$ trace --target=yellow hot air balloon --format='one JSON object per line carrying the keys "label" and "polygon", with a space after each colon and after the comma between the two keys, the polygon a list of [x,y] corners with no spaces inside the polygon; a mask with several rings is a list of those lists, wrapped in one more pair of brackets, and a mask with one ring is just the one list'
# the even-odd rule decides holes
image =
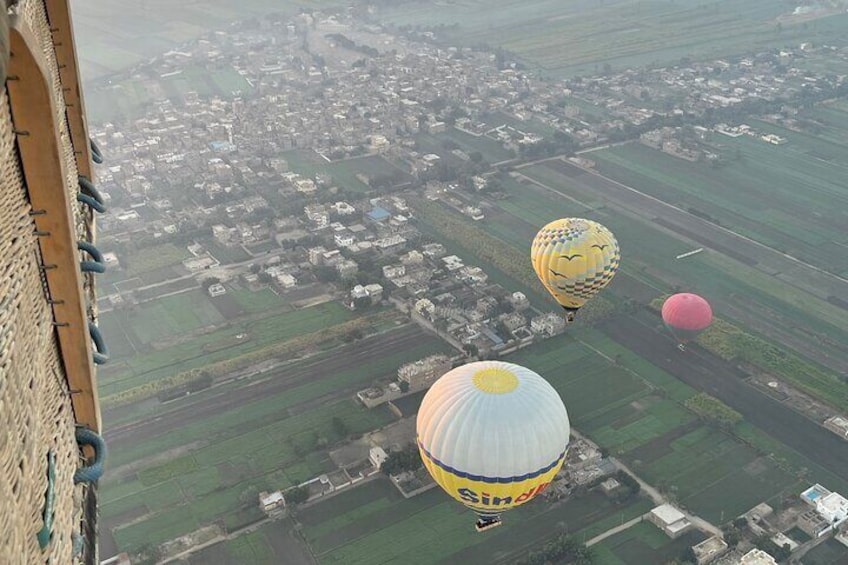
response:
{"label": "yellow hot air balloon", "polygon": [[604,226],[594,221],[577,218],[565,218],[551,222],[541,229],[533,240],[531,251],[531,262],[538,277],[547,290],[567,312],[567,321],[572,321],[577,310],[609,283],[617,271],[620,260],[619,246],[613,234]]}
{"label": "yellow hot air balloon", "polygon": [[497,361],[481,361],[460,366],[443,375],[426,393],[417,416],[417,442],[424,465],[435,481],[444,491],[477,514],[477,531],[500,525],[500,513],[530,500],[542,491],[553,479],[565,460],[570,432],[570,425],[566,409],[557,391],[537,373],[518,365]]}

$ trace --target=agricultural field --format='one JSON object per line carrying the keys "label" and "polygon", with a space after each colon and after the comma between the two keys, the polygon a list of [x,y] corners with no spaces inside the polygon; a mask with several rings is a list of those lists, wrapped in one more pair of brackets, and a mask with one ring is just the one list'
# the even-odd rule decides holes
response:
{"label": "agricultural field", "polygon": [[110,74],[177,47],[182,43],[202,36],[211,31],[225,28],[233,22],[263,15],[271,12],[295,14],[300,8],[333,7],[345,4],[332,0],[313,1],[301,0],[248,0],[235,4],[221,0],[205,2],[183,2],[176,4],[162,0],[145,0],[141,2],[100,0],[72,1],[74,25],[83,78],[88,81]]}
{"label": "agricultural field", "polygon": [[298,512],[305,537],[320,564],[368,565],[372,563],[397,561],[422,565],[433,563],[459,563],[478,564],[507,563],[566,530],[581,538],[589,537],[643,513],[650,508],[650,503],[640,498],[623,507],[614,506],[602,495],[594,493],[572,500],[567,503],[531,502],[505,515],[504,525],[482,539],[473,529],[473,514],[435,488],[408,500],[404,499],[386,479],[379,479]]}
{"label": "agricultural field", "polygon": [[792,6],[765,0],[738,1],[724,0],[707,4],[694,0],[663,2],[618,1],[601,3],[590,0],[581,0],[564,4],[556,0],[533,0],[526,2],[511,0],[467,0],[448,4],[433,1],[382,5],[373,17],[400,26],[435,28],[438,38],[452,44],[502,47],[545,76],[559,77],[595,73],[605,69],[619,69],[676,62],[683,58],[698,59],[715,58],[812,40],[826,42],[843,40],[846,35],[848,16],[840,14],[803,23],[786,17],[778,18],[791,12]]}
{"label": "agricultural field", "polygon": [[408,177],[407,173],[380,156],[376,155],[369,155],[330,162],[314,151],[297,149],[283,153],[279,155],[287,161],[290,170],[307,177],[314,178],[316,174],[322,173],[331,175],[334,184],[348,190],[364,193],[373,189],[359,179],[355,176],[359,174],[371,177],[390,174],[400,174],[402,178]]}
{"label": "agricultural field", "polygon": [[843,211],[848,207],[848,191],[842,182],[848,162],[848,147],[843,142],[815,137],[753,120],[752,126],[765,133],[773,133],[789,139],[788,143],[776,146],[750,136],[735,138],[714,134],[713,139],[727,159],[726,165],[719,167],[679,159],[640,144],[630,144],[592,153],[601,174],[676,206],[706,214],[722,225],[730,227],[737,232],[835,274],[848,275],[848,234],[843,227],[848,220]]}
{"label": "agricultural field", "polygon": [[[101,484],[102,515],[119,549],[133,551],[147,543],[155,545],[220,519],[229,532],[262,517],[256,508],[256,496],[260,490],[283,489],[335,469],[326,451],[347,437],[380,428],[395,419],[385,406],[368,411],[352,399],[353,393],[380,378],[391,378],[399,365],[447,349],[445,345],[412,326],[403,326],[340,352],[332,351],[276,369],[269,378],[254,381],[249,388],[240,383],[227,386],[222,390],[212,389],[173,402],[160,410],[139,415],[137,421],[111,428],[113,450],[109,470]],[[376,346],[383,356],[375,360]],[[344,423],[341,435],[336,419]]]}
{"label": "agricultural field", "polygon": [[470,155],[475,152],[479,152],[485,162],[494,163],[507,160],[512,157],[508,151],[504,149],[500,143],[493,139],[484,135],[476,136],[450,127],[446,132],[436,134],[420,133],[415,136],[418,151],[422,153],[435,153],[455,166],[463,165],[463,160],[451,153],[449,146],[455,145],[461,150]]}
{"label": "agricultural field", "polygon": [[592,547],[594,560],[597,565],[639,565],[647,563],[667,563],[682,559],[686,550],[693,545],[703,541],[706,537],[703,533],[696,531],[691,531],[676,539],[672,540],[655,526],[646,520],[630,528],[607,539]]}
{"label": "agricultural field", "polygon": [[[173,319],[179,312],[182,328],[189,328],[191,321],[197,320],[198,314],[179,301],[180,295],[164,305],[162,299],[141,305],[131,312],[120,310],[103,314],[104,326],[110,329],[110,336],[116,336],[116,352],[126,352],[130,349],[139,352],[129,357],[118,357],[101,371],[100,394],[104,397],[187,370],[238,356],[263,347],[338,324],[357,316],[336,302],[329,302],[299,310],[290,310],[286,307],[275,310],[265,310],[206,333],[182,333],[177,340],[175,332],[171,340],[160,347],[151,348],[140,337],[157,338],[155,331],[162,318],[155,317],[163,314]],[[197,292],[197,299],[210,317],[220,316],[210,301],[215,300]],[[148,320],[149,324],[136,327],[139,319]],[[174,309],[163,313],[168,305]]]}
{"label": "agricultural field", "polygon": [[[522,174],[546,187],[517,183],[504,185],[515,197],[499,202],[499,208],[509,215],[492,215],[485,228],[512,245],[525,247],[545,219],[538,216],[538,210],[547,210],[545,218],[575,214],[602,222],[614,232],[622,247],[622,272],[656,289],[657,296],[678,288],[701,293],[712,302],[718,315],[736,320],[743,325],[791,347],[809,359],[839,359],[839,344],[848,339],[848,321],[832,304],[811,295],[785,281],[772,276],[723,253],[707,252],[678,261],[675,256],[693,250],[692,245],[670,234],[655,222],[650,224],[595,202],[589,204],[591,188],[582,178],[570,176],[574,168],[560,169],[556,160],[520,169]],[[609,288],[614,294],[620,281],[614,280]]]}
{"label": "agricultural field", "polygon": [[223,67],[210,72],[200,67],[188,66],[178,74],[156,78],[133,78],[106,84],[96,84],[86,89],[86,103],[92,122],[119,121],[137,116],[146,108],[159,101],[169,99],[175,106],[182,106],[187,93],[193,92],[204,98],[218,97],[229,99],[240,93],[243,94],[252,91],[250,84],[232,67]]}

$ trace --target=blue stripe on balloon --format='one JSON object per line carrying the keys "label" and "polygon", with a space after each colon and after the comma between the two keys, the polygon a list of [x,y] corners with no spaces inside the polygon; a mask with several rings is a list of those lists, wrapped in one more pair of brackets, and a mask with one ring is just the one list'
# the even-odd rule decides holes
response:
{"label": "blue stripe on balloon", "polygon": [[566,452],[564,451],[558,456],[556,460],[543,468],[533,472],[528,473],[524,475],[508,477],[490,477],[468,473],[456,469],[438,460],[417,439],[417,443],[420,449],[434,465],[460,478],[468,479],[473,481],[489,483],[507,483],[520,482],[534,478],[548,472],[556,466],[563,458]]}

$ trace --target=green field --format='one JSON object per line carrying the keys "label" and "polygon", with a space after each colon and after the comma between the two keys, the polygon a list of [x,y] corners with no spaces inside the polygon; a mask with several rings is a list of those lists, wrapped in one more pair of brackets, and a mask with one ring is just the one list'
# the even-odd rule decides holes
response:
{"label": "green field", "polygon": [[307,177],[312,178],[318,173],[328,174],[332,177],[334,185],[356,192],[367,192],[373,189],[355,176],[358,174],[373,177],[388,174],[402,173],[405,177],[409,177],[406,173],[379,155],[369,155],[330,162],[314,151],[297,149],[283,153],[279,155],[287,161],[290,170]]}
{"label": "green field", "polygon": [[560,504],[532,502],[505,515],[504,525],[482,539],[473,529],[473,515],[436,488],[408,500],[404,499],[388,481],[380,479],[339,495],[329,501],[317,504],[298,513],[298,519],[303,525],[303,532],[320,564],[368,565],[378,562],[400,562],[421,565],[435,563],[491,564],[497,562],[507,562],[540,545],[546,539],[566,530],[583,539],[641,514],[650,508],[650,503],[640,499],[624,507],[615,507],[602,495],[594,493]]}
{"label": "green field", "polygon": [[247,0],[236,5],[222,0],[203,2],[184,2],[176,4],[162,0],[145,0],[141,2],[100,0],[73,3],[73,18],[83,77],[87,81],[117,71],[175,48],[185,41],[197,38],[211,31],[226,28],[230,23],[274,12],[279,13],[294,14],[303,7],[314,8],[344,5],[333,0],[316,1],[312,0]]}
{"label": "green field", "polygon": [[253,89],[250,85],[236,70],[229,66],[209,71],[197,66],[185,66],[178,74],[151,79],[135,78],[108,84],[97,84],[86,89],[86,105],[92,120],[96,122],[114,121],[138,116],[142,111],[157,102],[168,99],[178,106],[183,104],[186,94],[192,92],[196,93],[202,98],[220,97],[228,100],[236,95],[248,93]]}
{"label": "green field", "polygon": [[726,165],[717,168],[705,163],[692,163],[639,144],[630,144],[592,153],[602,174],[684,209],[694,209],[739,233],[836,274],[848,274],[848,233],[844,228],[846,218],[844,211],[848,206],[848,190],[843,181],[848,162],[848,145],[829,141],[755,121],[753,126],[764,132],[777,134],[790,140],[786,145],[775,146],[749,136],[731,138],[716,134],[713,141],[722,146],[728,160]]}
{"label": "green field", "polygon": [[[588,198],[585,185],[548,165],[540,164],[520,169],[523,174],[544,184],[566,198],[558,198],[531,185],[504,184],[514,197],[499,204],[505,215],[495,216],[485,227],[492,234],[519,248],[527,245],[543,221],[536,210],[547,210],[547,217],[576,213],[604,224],[614,232],[622,247],[621,271],[656,289],[657,296],[669,292],[675,287],[697,292],[709,298],[719,315],[737,320],[744,326],[750,326],[752,319],[759,321],[758,332],[778,326],[784,336],[788,334],[811,349],[832,355],[840,355],[840,344],[848,339],[848,319],[829,303],[813,296],[781,280],[718,253],[704,253],[682,260],[675,260],[676,255],[692,250],[692,246],[669,235],[657,227],[611,209],[594,207],[589,212],[571,199],[585,203]],[[615,294],[619,282],[614,279],[609,291]]]}
{"label": "green field", "polygon": [[[217,520],[223,520],[230,529],[243,525],[242,521],[257,518],[250,510],[256,506],[254,491],[286,488],[334,469],[325,450],[341,439],[332,424],[334,418],[342,419],[350,434],[358,434],[381,427],[395,419],[386,407],[368,411],[348,397],[332,399],[333,392],[369,386],[376,378],[392,373],[400,364],[446,349],[440,341],[426,337],[414,348],[385,355],[381,360],[295,387],[252,403],[248,411],[237,406],[205,420],[189,423],[173,431],[113,453],[109,464],[114,468],[134,462],[138,469],[120,479],[106,475],[101,488],[103,517],[108,520],[139,519],[131,524],[117,527],[114,534],[122,550],[136,550],[145,543],[160,543]],[[184,447],[184,454],[165,462],[145,463],[145,459],[178,447]],[[173,523],[172,514],[189,518],[178,524]],[[330,397],[315,408],[314,400]],[[196,394],[191,401],[199,401]]]}
{"label": "green field", "polygon": [[640,565],[649,563],[658,564],[676,562],[683,559],[684,553],[688,548],[706,538],[702,532],[691,531],[676,539],[672,540],[655,526],[647,521],[644,521],[593,546],[594,564],[599,565]]}
{"label": "green field", "polygon": [[[146,349],[130,357],[116,360],[101,371],[100,396],[107,396],[184,371],[257,350],[263,347],[338,324],[356,317],[354,313],[334,301],[299,310],[291,311],[267,311],[265,316],[257,315],[230,323],[212,332],[186,336],[167,347],[153,350]],[[107,326],[116,331],[115,322],[120,325],[121,331],[129,335],[134,335],[138,312],[119,311],[105,315]],[[153,314],[142,314],[142,319],[148,320],[151,333],[157,322],[164,323],[156,314],[163,314],[162,306],[154,303],[151,307],[146,304],[138,308],[142,312],[148,308],[155,309]],[[169,311],[166,316],[174,316]],[[245,336],[238,340],[237,335]]]}
{"label": "green field", "polygon": [[845,40],[848,16],[838,15],[801,24],[786,20],[778,26],[775,17],[791,12],[792,6],[765,0],[701,2],[697,0],[679,0],[672,2],[643,2],[635,0],[613,2],[540,0],[521,1],[513,0],[466,0],[448,3],[431,0],[417,3],[405,2],[381,6],[374,18],[400,25],[434,27],[447,26],[437,30],[438,36],[450,44],[500,46],[548,76],[565,76],[599,72],[605,63],[615,69],[676,62],[685,57],[696,59],[716,58],[813,40],[825,42]]}

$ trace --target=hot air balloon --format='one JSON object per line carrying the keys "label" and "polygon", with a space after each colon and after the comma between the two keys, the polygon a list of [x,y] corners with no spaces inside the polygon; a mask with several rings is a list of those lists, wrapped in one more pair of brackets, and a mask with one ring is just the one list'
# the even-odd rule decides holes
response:
{"label": "hot air balloon", "polygon": [[694,338],[711,324],[712,318],[712,311],[710,305],[704,298],[692,293],[679,293],[671,296],[664,302],[662,309],[662,317],[666,326],[678,341],[678,346],[681,350],[685,350],[685,344]]}
{"label": "hot air balloon", "polygon": [[565,218],[551,222],[541,229],[533,240],[531,251],[531,262],[538,277],[547,290],[567,312],[567,320],[572,321],[576,312],[588,300],[609,284],[616,272],[620,261],[619,246],[613,234],[604,226],[594,221],[576,218]]}
{"label": "hot air balloon", "polygon": [[483,361],[470,363],[453,369],[437,380],[424,397],[417,416],[417,442],[424,465],[435,481],[445,492],[477,514],[476,529],[481,531],[500,525],[500,514],[533,498],[546,488],[561,467],[566,456],[570,427],[567,411],[558,393],[547,381],[533,371],[518,365],[497,361]]}

